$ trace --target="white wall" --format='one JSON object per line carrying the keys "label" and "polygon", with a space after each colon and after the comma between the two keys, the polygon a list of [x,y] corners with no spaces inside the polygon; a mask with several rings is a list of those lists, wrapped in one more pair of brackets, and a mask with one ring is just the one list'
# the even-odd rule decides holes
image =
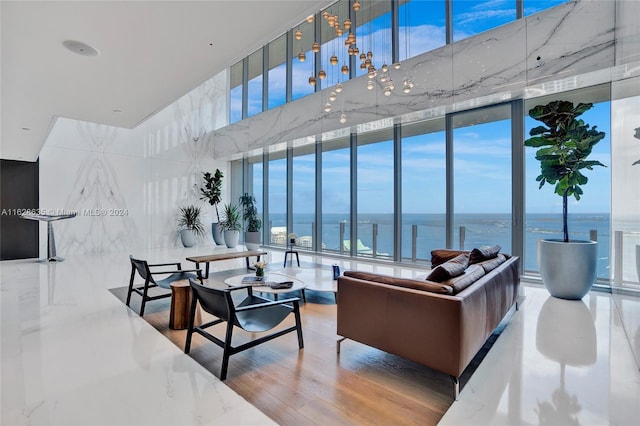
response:
{"label": "white wall", "polygon": [[[134,129],[126,129],[62,118],[57,120],[40,155],[40,208],[53,212],[64,210],[78,210],[77,218],[54,222],[57,250],[61,256],[84,253],[132,252],[137,248],[163,248],[181,245],[177,231],[176,219],[179,206],[189,203],[202,206],[206,214],[203,221],[207,229],[215,214],[207,202],[199,200],[202,171],[214,172],[219,167],[227,177],[227,162],[214,159],[211,131],[227,123],[227,71],[209,80]],[[43,223],[40,234],[40,257],[46,256],[47,232]],[[198,244],[212,245],[209,228],[209,235]],[[229,182],[226,178],[223,197],[227,197]]]}

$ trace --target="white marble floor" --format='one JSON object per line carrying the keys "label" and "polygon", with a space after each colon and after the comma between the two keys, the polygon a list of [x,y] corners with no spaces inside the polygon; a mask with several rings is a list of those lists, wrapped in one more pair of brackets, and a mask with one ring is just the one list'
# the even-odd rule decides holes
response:
{"label": "white marble floor", "polygon": [[[271,420],[223,384],[115,298],[107,289],[127,285],[129,274],[128,253],[114,255],[69,256],[63,263],[41,263],[28,260],[0,262],[1,342],[1,425],[142,425],[231,424],[272,424]],[[442,420],[440,424],[554,424],[632,425],[640,418],[640,376],[620,323],[619,314],[610,294],[592,292],[581,302],[568,302],[549,298],[544,290],[535,286],[526,286],[524,303]],[[425,271],[302,255],[300,260],[328,264],[338,263],[342,270],[354,268],[409,277],[419,275]],[[187,256],[210,253],[212,246],[188,249],[154,250],[130,253],[153,262],[177,261]],[[212,264],[213,270],[244,266],[243,259]],[[284,254],[272,251],[267,260],[280,265]],[[640,301],[626,303],[626,309],[640,309]]]}

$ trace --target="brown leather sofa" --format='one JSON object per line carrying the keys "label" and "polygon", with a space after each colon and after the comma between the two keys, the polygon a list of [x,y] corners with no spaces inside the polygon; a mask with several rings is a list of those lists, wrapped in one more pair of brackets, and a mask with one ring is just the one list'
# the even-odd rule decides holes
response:
{"label": "brown leather sofa", "polygon": [[[484,268],[482,262],[466,268],[461,279],[473,278],[472,283],[457,292],[450,289],[447,281],[439,283],[422,280],[402,279],[381,275],[347,270],[338,280],[337,333],[340,337],[336,351],[340,352],[340,343],[347,338],[408,359],[450,375],[454,384],[454,395],[457,400],[459,389],[459,377],[501,321],[516,303],[519,292],[519,257],[500,254],[505,259],[496,266],[497,260],[488,268]],[[467,252],[449,250],[451,256]]]}

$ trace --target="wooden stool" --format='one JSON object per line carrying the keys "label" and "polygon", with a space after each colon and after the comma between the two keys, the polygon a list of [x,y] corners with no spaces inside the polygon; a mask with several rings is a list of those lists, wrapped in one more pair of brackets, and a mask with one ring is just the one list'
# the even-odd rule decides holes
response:
{"label": "wooden stool", "polygon": [[[187,329],[189,324],[189,319],[192,294],[191,288],[187,280],[180,281],[177,281],[170,284],[172,293],[169,324],[170,329],[178,330]],[[198,325],[202,322],[201,316],[200,307],[198,304],[196,308],[196,313],[193,326]]]}

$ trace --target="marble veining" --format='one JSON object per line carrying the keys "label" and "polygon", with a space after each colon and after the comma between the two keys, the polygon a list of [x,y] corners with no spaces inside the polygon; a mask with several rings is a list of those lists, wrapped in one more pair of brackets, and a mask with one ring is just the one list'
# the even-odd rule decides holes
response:
{"label": "marble veining", "polygon": [[[398,117],[405,122],[404,114],[414,114],[427,109],[442,107],[448,112],[467,106],[478,107],[498,99],[512,99],[522,97],[527,87],[573,76],[579,76],[611,68],[614,64],[614,52],[616,44],[615,15],[616,1],[579,1],[566,3],[421,55],[403,62],[400,70],[389,71],[397,87],[405,76],[409,76],[417,83],[411,93],[405,94],[397,88],[392,96],[385,97],[378,81],[374,90],[366,90],[366,76],[342,83],[344,88],[330,113],[323,113],[322,108],[327,96],[326,90],[307,96],[296,101],[262,113],[213,132],[217,143],[213,153],[218,158],[225,158],[275,143],[292,140],[387,117]],[[342,125],[337,119],[343,111],[349,121]],[[595,84],[610,81],[605,72]],[[626,39],[635,40],[631,30],[626,31],[631,34]],[[627,45],[634,46],[630,40]]]}

